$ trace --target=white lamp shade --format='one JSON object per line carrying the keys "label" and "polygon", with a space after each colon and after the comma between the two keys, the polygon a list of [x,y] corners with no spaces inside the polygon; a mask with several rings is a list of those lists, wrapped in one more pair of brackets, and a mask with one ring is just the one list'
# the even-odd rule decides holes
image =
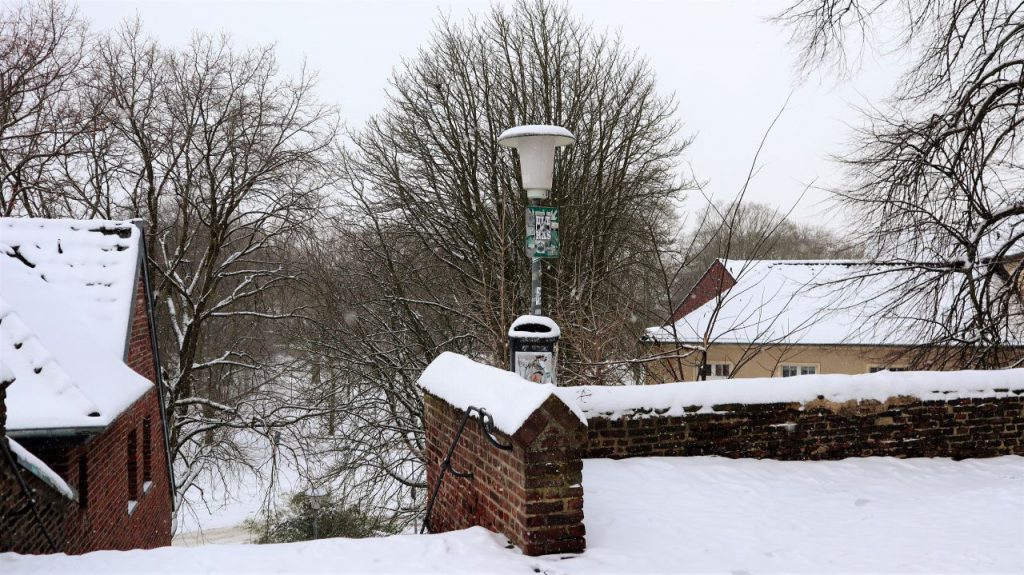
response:
{"label": "white lamp shade", "polygon": [[575,138],[570,131],[558,126],[538,125],[524,125],[505,130],[498,138],[498,143],[503,146],[517,149],[519,154],[523,187],[527,192],[528,197],[534,199],[547,198],[552,185],[555,148],[574,144]]}

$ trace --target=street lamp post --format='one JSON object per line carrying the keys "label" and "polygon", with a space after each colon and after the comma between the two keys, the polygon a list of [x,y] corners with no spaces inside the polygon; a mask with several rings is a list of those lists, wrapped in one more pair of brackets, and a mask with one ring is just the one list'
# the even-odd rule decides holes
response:
{"label": "street lamp post", "polygon": [[[542,200],[549,199],[552,186],[555,148],[572,145],[575,141],[573,134],[566,129],[558,126],[542,125],[522,125],[505,130],[498,138],[498,142],[501,146],[516,149],[519,153],[522,182],[530,206],[539,206]],[[542,315],[541,282],[541,261],[545,255],[538,255],[536,249],[528,255],[531,259],[531,314],[538,316]],[[531,217],[531,209],[527,208],[527,219]],[[535,234],[534,247],[537,241]]]}
{"label": "street lamp post", "polygon": [[542,259],[558,257],[560,248],[557,207],[542,207],[542,202],[550,197],[556,148],[572,145],[575,141],[573,134],[563,127],[547,125],[522,125],[505,130],[497,140],[501,146],[516,149],[519,155],[522,184],[528,199],[526,211],[527,235],[527,254],[531,261],[531,315],[518,318],[510,329],[511,369],[527,379],[555,383],[558,325],[542,315]]}
{"label": "street lamp post", "polygon": [[314,540],[319,538],[319,518],[323,503],[328,493],[324,488],[317,486],[309,486],[305,493],[313,515],[312,519],[313,535]]}

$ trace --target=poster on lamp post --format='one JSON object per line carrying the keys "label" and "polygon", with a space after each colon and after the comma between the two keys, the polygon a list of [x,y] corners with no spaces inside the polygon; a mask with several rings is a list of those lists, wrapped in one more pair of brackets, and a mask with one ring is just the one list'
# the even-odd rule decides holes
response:
{"label": "poster on lamp post", "polygon": [[522,378],[532,382],[542,384],[555,383],[554,366],[555,361],[553,352],[548,351],[517,351],[514,356],[515,360],[514,371]]}
{"label": "poster on lamp post", "polygon": [[527,256],[533,258],[558,258],[560,251],[558,209],[554,207],[528,206],[526,212],[526,248]]}

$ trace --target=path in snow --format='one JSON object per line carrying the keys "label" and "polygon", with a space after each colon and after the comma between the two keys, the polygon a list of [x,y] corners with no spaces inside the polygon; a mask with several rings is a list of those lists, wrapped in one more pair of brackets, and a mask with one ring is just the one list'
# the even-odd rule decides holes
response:
{"label": "path in snow", "polygon": [[184,572],[505,573],[567,575],[579,573],[658,572],[749,573],[768,572],[837,572],[1024,573],[1024,546],[1019,545],[1024,526],[1024,457],[1013,456],[980,460],[868,458],[826,462],[782,462],[766,460],[734,460],[712,457],[585,461],[584,476],[588,550],[580,556],[531,558],[505,546],[506,539],[480,528],[438,535],[405,535],[363,540],[336,539],[285,545],[214,545],[185,549],[175,547],[146,551],[98,552],[79,557],[0,555],[0,573],[52,572],[69,573]]}
{"label": "path in snow", "polygon": [[240,525],[236,527],[226,527],[176,534],[171,545],[181,547],[195,547],[208,545],[231,544],[244,544],[252,542],[252,534]]}

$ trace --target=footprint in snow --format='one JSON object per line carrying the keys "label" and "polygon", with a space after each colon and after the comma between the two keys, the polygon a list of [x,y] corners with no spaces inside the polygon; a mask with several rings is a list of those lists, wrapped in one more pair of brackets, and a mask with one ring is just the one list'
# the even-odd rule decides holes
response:
{"label": "footprint in snow", "polygon": [[870,499],[858,498],[855,502],[854,501],[855,505],[859,507],[864,506],[872,502],[871,501]]}

